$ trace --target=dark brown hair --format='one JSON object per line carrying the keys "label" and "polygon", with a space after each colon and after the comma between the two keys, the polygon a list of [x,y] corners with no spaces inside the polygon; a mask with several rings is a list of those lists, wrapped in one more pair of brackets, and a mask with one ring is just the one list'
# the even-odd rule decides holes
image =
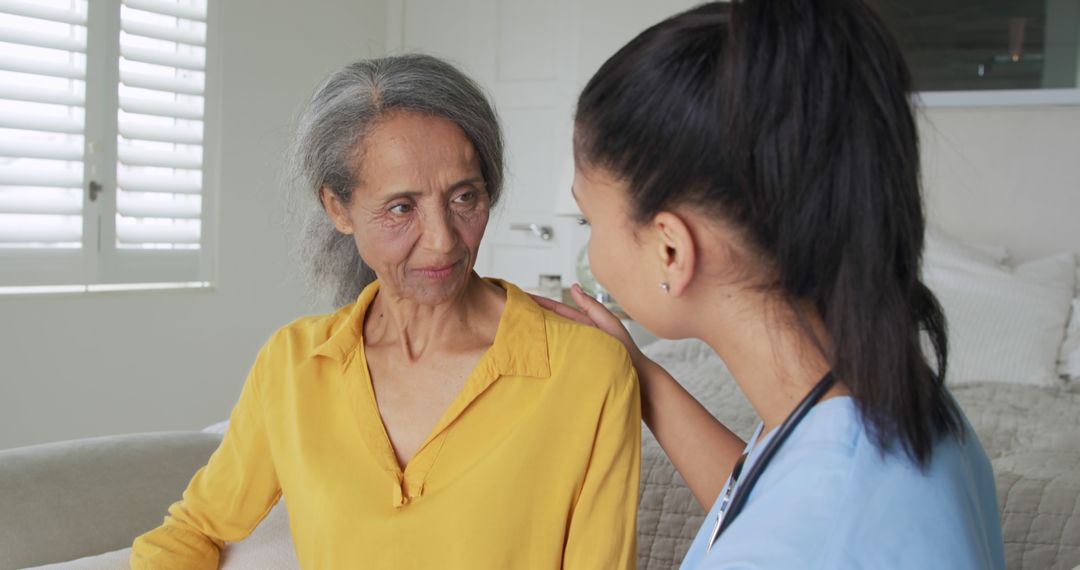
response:
{"label": "dark brown hair", "polygon": [[[882,451],[897,442],[918,465],[927,465],[936,437],[945,432],[962,433],[959,410],[942,383],[947,360],[945,319],[938,302],[919,278],[925,224],[919,177],[918,139],[910,101],[911,77],[896,42],[877,15],[861,0],[750,0],[705,4],[650,27],[609,59],[589,82],[577,102],[575,151],[578,160],[616,175],[626,183],[637,221],[645,222],[661,211],[690,203],[738,227],[771,268],[775,287],[796,310],[809,301],[825,323],[832,373],[847,386],[872,437]],[[925,337],[936,351],[936,363],[929,362],[921,345]]]}

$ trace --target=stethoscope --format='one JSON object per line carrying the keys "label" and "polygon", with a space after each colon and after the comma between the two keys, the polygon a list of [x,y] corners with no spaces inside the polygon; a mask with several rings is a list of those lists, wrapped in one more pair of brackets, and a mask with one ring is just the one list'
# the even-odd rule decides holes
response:
{"label": "stethoscope", "polygon": [[744,506],[753,487],[768,464],[778,451],[780,447],[814,405],[818,403],[834,382],[833,374],[829,371],[803,399],[796,408],[785,420],[749,471],[743,484],[735,491],[743,466],[748,457],[748,452],[744,452],[734,466],[729,483],[721,500],[716,523],[706,552],[708,552],[717,539],[737,516]]}

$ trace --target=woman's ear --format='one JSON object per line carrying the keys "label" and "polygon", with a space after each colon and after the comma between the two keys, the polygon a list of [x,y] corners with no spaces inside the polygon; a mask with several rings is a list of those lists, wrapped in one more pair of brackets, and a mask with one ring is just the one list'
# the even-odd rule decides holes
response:
{"label": "woman's ear", "polygon": [[347,208],[333,192],[328,187],[323,187],[320,191],[320,199],[325,211],[339,232],[346,235],[350,235],[354,233],[351,219]]}
{"label": "woman's ear", "polygon": [[697,260],[694,234],[684,219],[675,213],[665,211],[657,214],[651,223],[657,234],[657,251],[663,274],[663,283],[667,284],[666,291],[673,296],[681,295],[689,285],[695,274]]}

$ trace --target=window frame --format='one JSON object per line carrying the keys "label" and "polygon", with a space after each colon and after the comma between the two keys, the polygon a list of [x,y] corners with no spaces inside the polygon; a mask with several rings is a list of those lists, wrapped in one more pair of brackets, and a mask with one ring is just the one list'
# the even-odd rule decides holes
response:
{"label": "window frame", "polygon": [[1080,88],[1062,89],[986,90],[940,91],[920,91],[915,94],[916,102],[921,106],[931,108],[966,107],[1027,106],[1031,107],[1044,106],[1069,106],[1080,105]]}
{"label": "window frame", "polygon": [[[83,174],[82,247],[78,249],[0,249],[0,295],[75,293],[212,288],[217,276],[217,218],[220,183],[221,108],[222,104],[221,3],[226,0],[207,0],[204,84],[200,247],[196,249],[126,249],[116,247],[117,161],[119,60],[122,0],[88,0],[86,33],[87,39]],[[103,188],[95,202],[88,199],[88,187],[91,181],[100,183]]]}

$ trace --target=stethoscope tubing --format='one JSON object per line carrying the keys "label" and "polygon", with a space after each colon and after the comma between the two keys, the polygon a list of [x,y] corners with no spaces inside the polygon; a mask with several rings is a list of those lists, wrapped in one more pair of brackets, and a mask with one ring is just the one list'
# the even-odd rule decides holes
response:
{"label": "stethoscope tubing", "polygon": [[[759,478],[778,451],[780,447],[814,406],[819,402],[836,381],[831,371],[826,373],[785,420],[762,452],[757,461],[754,462],[742,483],[737,488],[723,516],[722,522],[710,541],[710,547],[734,520],[744,507],[753,488]],[[732,486],[737,483],[732,481]]]}

